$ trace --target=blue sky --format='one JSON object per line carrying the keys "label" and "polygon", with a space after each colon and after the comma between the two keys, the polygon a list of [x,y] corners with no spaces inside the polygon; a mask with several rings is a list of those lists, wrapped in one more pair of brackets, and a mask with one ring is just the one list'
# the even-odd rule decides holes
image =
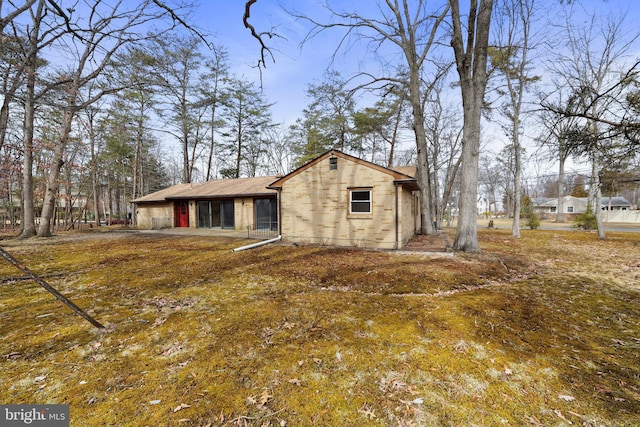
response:
{"label": "blue sky", "polygon": [[[341,52],[333,59],[333,55],[340,34],[338,30],[325,33],[311,40],[300,48],[300,43],[307,33],[306,24],[298,21],[287,13],[284,8],[305,12],[316,18],[326,13],[316,0],[281,1],[273,0],[259,0],[251,9],[251,22],[258,31],[272,31],[282,37],[265,39],[272,49],[275,63],[267,56],[267,68],[262,70],[262,84],[264,93],[270,102],[276,102],[273,108],[274,121],[290,124],[301,115],[308,102],[306,98],[306,91],[309,84],[322,82],[324,72],[332,66],[347,77],[363,59],[359,57],[358,52]],[[258,43],[243,26],[242,19],[245,4],[244,0],[222,1],[218,0],[210,1],[203,0],[195,18],[201,27],[214,36],[215,42],[225,46],[229,52],[233,72],[259,84],[260,74],[255,67],[260,56],[260,47]],[[360,11],[367,7],[376,7],[373,1],[340,1],[341,7],[347,7],[350,3],[357,4]]]}
{"label": "blue sky", "polygon": [[[309,84],[320,82],[325,71],[330,65],[340,32],[336,30],[324,34],[301,48],[299,44],[306,33],[305,24],[294,19],[282,8],[292,8],[316,18],[326,13],[316,0],[259,0],[252,8],[251,21],[258,31],[272,30],[283,37],[268,40],[275,57],[275,64],[268,57],[266,69],[262,71],[263,89],[269,101],[277,103],[273,108],[275,122],[291,123],[299,116],[307,103],[306,90]],[[242,23],[245,0],[202,0],[193,17],[199,26],[212,35],[215,42],[225,46],[230,54],[232,72],[258,82],[260,76],[255,66],[259,58],[259,45]],[[640,18],[640,0],[582,0],[581,6],[604,16],[610,13],[628,15],[628,22],[634,24],[632,30],[637,28],[635,17]],[[336,57],[333,66],[346,76],[356,68],[358,63],[366,63],[367,59],[362,50],[353,49]],[[365,13],[367,8],[377,9],[375,0],[344,0],[336,3],[346,10],[352,8]],[[558,4],[561,0],[549,0],[544,3]]]}

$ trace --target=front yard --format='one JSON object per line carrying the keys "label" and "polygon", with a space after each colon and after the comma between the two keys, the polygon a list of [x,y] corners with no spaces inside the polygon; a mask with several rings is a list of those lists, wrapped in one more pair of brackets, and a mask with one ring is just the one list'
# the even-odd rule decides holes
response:
{"label": "front yard", "polygon": [[593,233],[553,230],[523,230],[523,239],[511,240],[508,230],[479,230],[483,254],[436,257],[321,247],[297,247],[277,244],[232,254],[231,250],[247,241],[221,237],[194,237],[112,232],[79,233],[28,241],[0,240],[3,247],[107,327],[104,331],[94,328],[6,262],[0,263],[0,403],[69,403],[72,426],[219,426],[223,425],[320,426],[635,426],[640,425],[640,233],[609,233],[607,241],[599,241]]}

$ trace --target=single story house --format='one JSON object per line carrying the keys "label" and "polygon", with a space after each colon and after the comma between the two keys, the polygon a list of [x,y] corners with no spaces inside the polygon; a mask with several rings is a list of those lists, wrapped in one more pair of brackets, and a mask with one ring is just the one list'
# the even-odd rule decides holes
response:
{"label": "single story house", "polygon": [[154,229],[186,227],[197,228],[216,228],[240,230],[246,230],[247,227],[277,229],[277,192],[266,187],[278,177],[268,176],[266,177],[212,180],[202,183],[178,184],[133,200],[136,206],[136,224],[139,229]]}
{"label": "single story house", "polygon": [[391,249],[403,247],[420,229],[419,188],[417,182],[408,169],[397,170],[384,167],[334,150],[325,153],[272,183],[269,188],[277,190],[280,204],[281,234],[284,241],[345,246],[352,246]]}
{"label": "single story house", "polygon": [[[588,203],[588,198],[579,198],[568,195],[563,197],[563,208],[565,219],[569,220],[574,219],[576,215],[581,214],[586,212]],[[532,201],[537,212],[541,215],[543,219],[551,220],[555,220],[558,212],[558,198],[533,198]],[[623,197],[601,197],[601,207],[603,211],[624,211],[632,209],[632,204]]]}
{"label": "single story house", "polygon": [[239,230],[253,227],[277,230],[283,241],[291,242],[390,249],[403,247],[421,229],[419,189],[415,176],[415,168],[389,169],[332,149],[284,176],[214,180],[199,184],[179,184],[135,200],[138,228],[145,229],[169,227],[228,228]]}

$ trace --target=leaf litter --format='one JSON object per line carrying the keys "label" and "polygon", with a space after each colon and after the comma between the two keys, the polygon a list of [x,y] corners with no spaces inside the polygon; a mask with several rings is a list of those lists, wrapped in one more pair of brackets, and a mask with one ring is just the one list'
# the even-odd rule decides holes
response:
{"label": "leaf litter", "polygon": [[[272,246],[235,254],[228,253],[239,241],[223,238],[98,234],[77,236],[71,233],[32,246],[29,242],[3,241],[6,247],[85,307],[108,327],[106,332],[92,331],[26,281],[7,282],[1,287],[0,350],[3,362],[1,400],[67,403],[84,418],[72,419],[71,425],[118,425],[128,418],[145,425],[444,425],[640,425],[640,362],[637,348],[640,341],[640,236],[636,233],[611,233],[605,242],[587,232],[527,231],[516,241],[500,230],[481,231],[482,254],[440,258],[398,255],[347,248]],[[0,279],[16,276],[10,267],[0,264]]]}

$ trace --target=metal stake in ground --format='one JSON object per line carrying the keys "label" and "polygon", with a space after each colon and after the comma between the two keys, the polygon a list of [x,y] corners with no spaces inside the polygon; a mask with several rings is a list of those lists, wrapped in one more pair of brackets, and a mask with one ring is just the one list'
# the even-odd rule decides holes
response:
{"label": "metal stake in ground", "polygon": [[101,329],[105,329],[103,325],[94,319],[81,309],[41,278],[39,277],[2,248],[0,246],[0,255],[21,271],[26,275],[52,294],[59,300],[68,306],[75,312],[96,327]]}

